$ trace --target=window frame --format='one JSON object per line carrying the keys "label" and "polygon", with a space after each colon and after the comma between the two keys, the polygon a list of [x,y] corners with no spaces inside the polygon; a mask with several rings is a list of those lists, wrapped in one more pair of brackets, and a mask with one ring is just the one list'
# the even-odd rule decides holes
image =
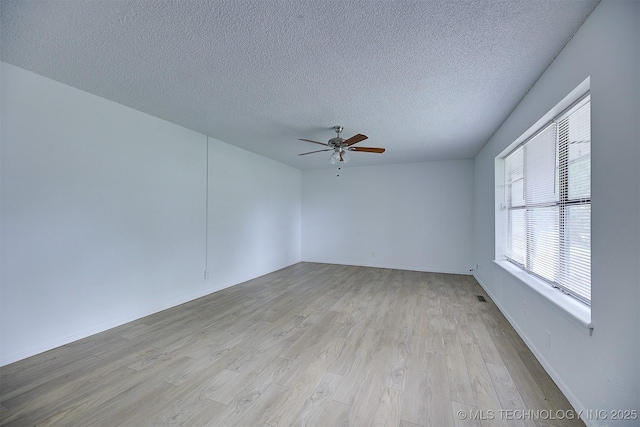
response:
{"label": "window frame", "polygon": [[[552,130],[555,135],[555,140],[558,169],[553,181],[557,181],[558,200],[531,204],[526,203],[522,205],[512,206],[507,200],[512,193],[506,190],[511,183],[507,184],[505,178],[505,204],[508,211],[525,210],[525,230],[530,230],[530,217],[529,212],[543,209],[554,208],[558,210],[558,271],[567,271],[567,256],[570,252],[566,238],[568,211],[571,206],[591,205],[591,197],[569,198],[569,141],[566,137],[562,137],[563,128],[562,121],[567,120],[571,115],[590,102],[590,93],[586,93],[571,105],[543,126],[534,134],[514,148],[502,158],[505,160],[554,126]],[[524,264],[506,254],[506,259],[541,280],[586,304],[590,306],[590,299],[587,299],[562,283],[542,276],[533,271],[531,255],[531,251],[527,247],[524,257]],[[523,179],[526,184],[527,151],[523,151]],[[507,218],[507,227],[511,227],[511,221]]]}
{"label": "window frame", "polygon": [[[558,307],[567,312],[581,324],[592,329],[590,303],[574,295],[569,295],[562,285],[545,279],[526,269],[522,265],[507,258],[508,217],[505,166],[505,158],[546,130],[550,126],[555,122],[559,123],[569,113],[590,101],[590,78],[587,78],[575,89],[511,144],[495,157],[495,181],[496,185],[495,198],[495,263],[516,278],[527,287],[532,289]],[[561,199],[556,204],[566,203],[561,208],[566,209],[573,204],[586,202],[591,203],[591,197],[575,200],[569,199],[568,189],[566,185],[561,191]],[[566,172],[569,165],[568,153],[558,166]]]}

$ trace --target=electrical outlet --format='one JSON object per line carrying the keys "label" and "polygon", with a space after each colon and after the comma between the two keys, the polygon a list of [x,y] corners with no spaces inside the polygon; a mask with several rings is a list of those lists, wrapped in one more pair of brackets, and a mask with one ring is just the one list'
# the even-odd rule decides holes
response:
{"label": "electrical outlet", "polygon": [[209,279],[209,272],[210,271],[206,270],[204,272],[204,279]]}

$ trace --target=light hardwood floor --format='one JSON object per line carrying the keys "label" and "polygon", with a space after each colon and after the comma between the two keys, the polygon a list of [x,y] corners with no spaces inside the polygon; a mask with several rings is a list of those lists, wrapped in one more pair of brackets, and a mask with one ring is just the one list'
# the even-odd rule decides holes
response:
{"label": "light hardwood floor", "polygon": [[[237,426],[538,426],[585,425],[579,420],[560,420],[562,412],[573,408],[472,276],[454,275],[310,263],[301,263],[1,368],[0,415],[1,425],[110,426],[184,425]],[[484,295],[488,302],[479,302],[474,295]]]}

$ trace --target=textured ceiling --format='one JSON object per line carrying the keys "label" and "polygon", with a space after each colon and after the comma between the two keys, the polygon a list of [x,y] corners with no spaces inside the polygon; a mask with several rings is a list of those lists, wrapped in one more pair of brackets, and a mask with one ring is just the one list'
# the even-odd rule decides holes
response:
{"label": "textured ceiling", "polygon": [[385,154],[353,153],[351,165],[359,165],[473,158],[595,7],[597,0],[453,0],[426,1],[324,0],[247,1],[243,0],[126,1],[53,1],[1,0],[1,57],[4,61],[301,169],[329,167],[329,153],[296,156],[322,147],[296,140],[302,138],[326,141],[335,135],[330,127],[342,124],[344,138],[362,132],[370,138],[359,145],[387,147]]}

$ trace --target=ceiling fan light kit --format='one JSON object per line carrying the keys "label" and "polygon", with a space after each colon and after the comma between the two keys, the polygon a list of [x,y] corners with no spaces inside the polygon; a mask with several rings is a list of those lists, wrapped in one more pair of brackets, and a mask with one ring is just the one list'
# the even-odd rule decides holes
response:
{"label": "ceiling fan light kit", "polygon": [[305,139],[300,139],[300,140],[325,146],[329,148],[298,154],[303,155],[328,151],[333,151],[333,152],[328,161],[332,164],[340,164],[347,163],[350,158],[349,152],[354,151],[377,153],[379,154],[384,152],[385,148],[367,147],[353,147],[351,146],[367,139],[368,137],[362,134],[357,134],[346,140],[339,135],[343,130],[343,126],[334,126],[333,128],[337,135],[326,143]]}
{"label": "ceiling fan light kit", "polygon": [[349,155],[346,151],[335,148],[334,153],[330,156],[329,160],[331,164],[341,163],[345,163],[346,164],[350,160],[350,156]]}

